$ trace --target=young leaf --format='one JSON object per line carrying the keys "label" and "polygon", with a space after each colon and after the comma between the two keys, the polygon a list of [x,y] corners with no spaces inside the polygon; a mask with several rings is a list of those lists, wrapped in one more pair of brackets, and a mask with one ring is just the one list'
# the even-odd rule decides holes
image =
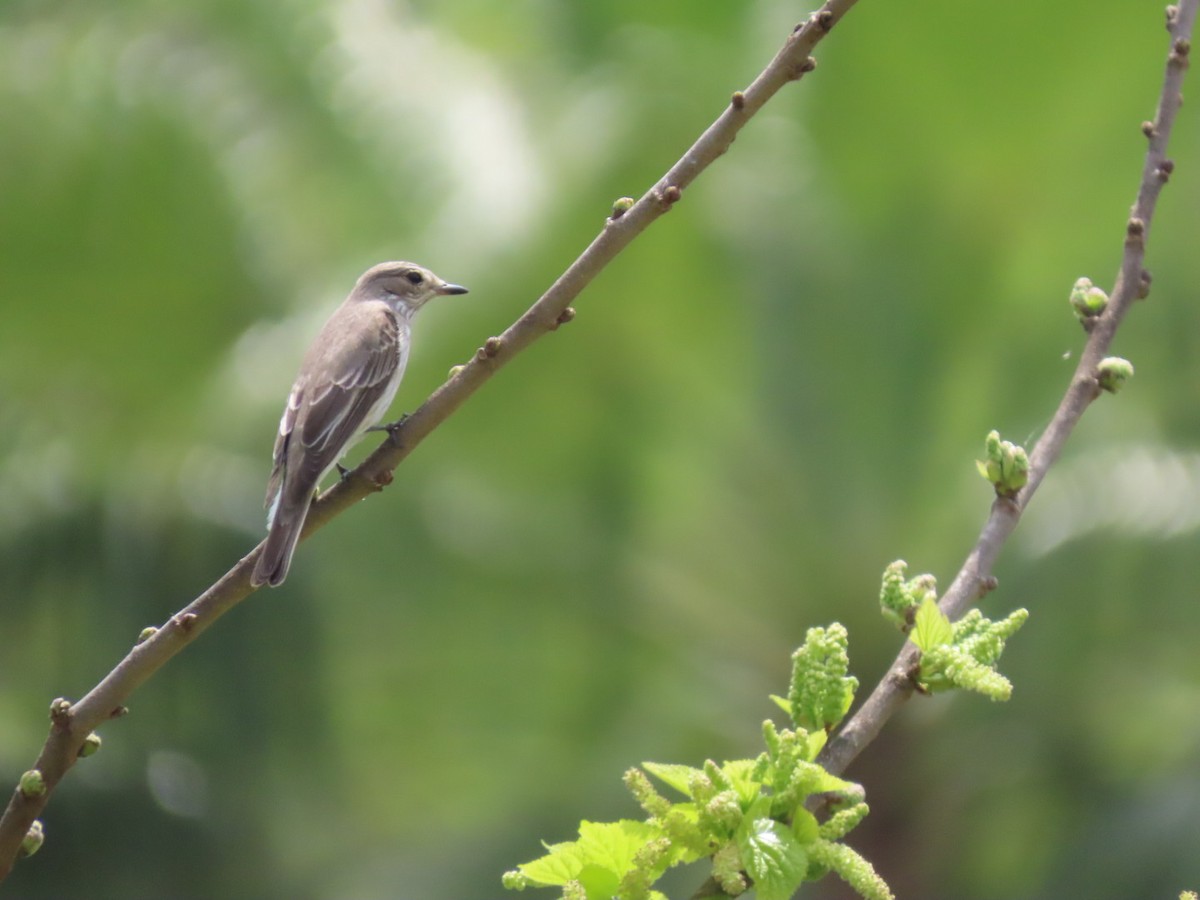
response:
{"label": "young leaf", "polygon": [[725,762],[721,768],[722,773],[727,777],[742,803],[743,807],[748,807],[751,802],[759,797],[763,784],[753,778],[756,760],[735,760]]}
{"label": "young leaf", "polygon": [[578,841],[549,845],[545,856],[519,866],[519,872],[532,884],[541,886],[564,885],[571,880],[583,883],[590,897],[612,896],[620,880],[634,865],[635,854],[648,842],[660,836],[660,830],[649,823],[630,820],[622,820],[615,823],[581,822]]}
{"label": "young leaf", "polygon": [[576,879],[583,887],[589,900],[614,897],[619,887],[620,879],[614,871],[606,867],[594,864],[586,864],[581,870]]}
{"label": "young leaf", "polygon": [[808,868],[808,858],[803,847],[786,825],[768,818],[750,820],[739,838],[739,848],[746,871],[754,881],[755,892],[758,900],[789,900],[803,880]]}
{"label": "young leaf", "polygon": [[818,838],[820,825],[815,816],[805,808],[801,807],[794,812],[792,826],[793,833],[801,844],[807,844]]}
{"label": "young leaf", "polygon": [[620,876],[633,866],[635,856],[644,844],[660,835],[659,829],[645,822],[630,820],[621,820],[615,823],[598,823],[582,821],[579,830],[580,838],[576,843],[583,852],[586,862],[598,865],[608,869]]}
{"label": "young leaf", "polygon": [[670,787],[690,798],[692,794],[690,783],[695,776],[704,774],[702,770],[681,764],[662,764],[650,762],[642,762],[642,768]]}
{"label": "young leaf", "polygon": [[554,885],[562,885],[576,877],[583,867],[583,854],[575,842],[565,842],[547,846],[547,854],[531,862],[522,864],[518,867],[521,873],[532,883],[543,886]]}
{"label": "young leaf", "polygon": [[942,613],[933,599],[927,597],[917,611],[912,632],[910,638],[923,652],[950,642],[953,636],[952,627],[948,618]]}

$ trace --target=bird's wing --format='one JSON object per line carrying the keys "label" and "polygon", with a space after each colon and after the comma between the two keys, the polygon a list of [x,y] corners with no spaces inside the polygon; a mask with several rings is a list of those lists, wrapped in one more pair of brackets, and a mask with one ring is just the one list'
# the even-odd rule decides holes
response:
{"label": "bird's wing", "polygon": [[386,393],[402,355],[402,341],[407,339],[394,315],[383,306],[344,307],[322,330],[301,369],[312,377],[298,379],[291,392],[281,422],[275,448],[275,463],[267,493],[268,506],[282,488],[310,493],[325,472],[337,461],[348,443],[366,423],[367,415]]}
{"label": "bird's wing", "polygon": [[303,382],[298,379],[291,389],[279,426],[273,450],[273,466],[268,482],[264,506],[270,508],[279,494],[286,471],[286,462],[291,439],[304,390]]}

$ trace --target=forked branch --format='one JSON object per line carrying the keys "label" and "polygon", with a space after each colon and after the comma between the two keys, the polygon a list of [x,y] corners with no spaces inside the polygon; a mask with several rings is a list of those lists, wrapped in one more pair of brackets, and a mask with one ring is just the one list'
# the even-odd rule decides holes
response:
{"label": "forked branch", "polygon": [[[1094,323],[1076,369],[1056,413],[1031,453],[1028,482],[1014,498],[997,497],[976,543],[938,605],[954,621],[994,585],[992,571],[1001,550],[1086,409],[1102,393],[1096,371],[1109,350],[1117,330],[1133,302],[1147,294],[1150,280],[1144,266],[1146,244],[1159,195],[1175,166],[1166,154],[1169,137],[1182,101],[1181,87],[1188,64],[1191,37],[1199,0],[1184,0],[1177,6],[1167,6],[1167,26],[1170,36],[1170,47],[1155,119],[1141,125],[1148,142],[1139,189],[1125,228],[1123,257],[1107,307]],[[832,773],[841,773],[872,740],[914,688],[910,675],[920,656],[914,644],[906,643],[892,666],[859,709],[825,748],[817,761]]]}

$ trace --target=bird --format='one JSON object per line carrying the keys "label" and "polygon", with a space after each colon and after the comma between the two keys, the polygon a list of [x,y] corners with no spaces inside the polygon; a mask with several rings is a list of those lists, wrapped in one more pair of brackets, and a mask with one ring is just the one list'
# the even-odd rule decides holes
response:
{"label": "bird", "polygon": [[426,268],[410,262],[392,261],[374,265],[360,276],[349,295],[327,321],[304,356],[285,405],[274,444],[273,463],[266,494],[267,535],[251,576],[251,586],[279,586],[285,579],[314,495],[324,476],[339,463],[346,451],[381,419],[391,404],[404,373],[410,349],[411,322],[414,316],[432,297],[467,294],[467,288],[445,281]]}

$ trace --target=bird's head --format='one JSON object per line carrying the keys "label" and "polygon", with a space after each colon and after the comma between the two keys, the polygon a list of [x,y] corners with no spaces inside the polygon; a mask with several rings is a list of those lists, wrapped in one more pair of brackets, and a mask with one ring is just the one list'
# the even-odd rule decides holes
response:
{"label": "bird's head", "polygon": [[438,295],[464,294],[468,292],[467,288],[446,282],[429,270],[410,262],[394,261],[377,264],[365,272],[358,280],[354,293],[362,299],[379,299],[402,307],[413,313],[430,299]]}

